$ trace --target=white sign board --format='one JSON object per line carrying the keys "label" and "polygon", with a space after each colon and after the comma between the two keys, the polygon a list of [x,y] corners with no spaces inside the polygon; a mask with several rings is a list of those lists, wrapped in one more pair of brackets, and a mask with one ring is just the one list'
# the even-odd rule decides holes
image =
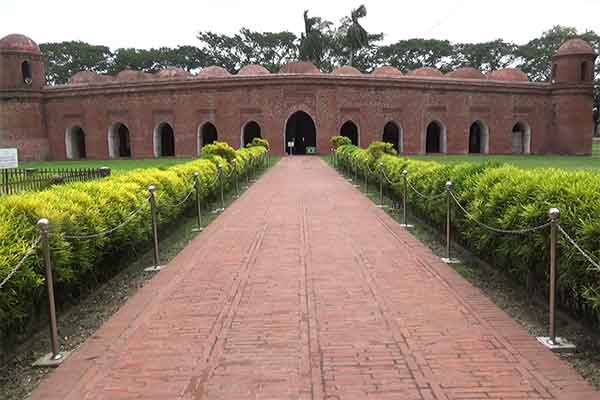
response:
{"label": "white sign board", "polygon": [[2,148],[0,151],[0,169],[18,168],[18,153],[16,148]]}
{"label": "white sign board", "polygon": [[294,142],[293,141],[289,141],[288,143],[288,147],[294,147]]}

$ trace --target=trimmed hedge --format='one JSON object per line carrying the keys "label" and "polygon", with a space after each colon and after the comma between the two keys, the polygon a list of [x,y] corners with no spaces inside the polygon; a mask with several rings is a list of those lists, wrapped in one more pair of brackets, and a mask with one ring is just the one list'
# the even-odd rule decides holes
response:
{"label": "trimmed hedge", "polygon": [[[219,188],[217,168],[215,162],[224,165],[224,173],[228,175],[233,167],[231,161],[236,158],[237,173],[245,173],[250,167],[253,160],[262,160],[267,150],[259,146],[234,151],[218,149],[223,155],[232,157],[227,160],[215,154],[208,154],[209,159],[201,159],[163,169],[139,169],[102,180],[54,187],[45,191],[2,197],[0,201],[0,280],[4,279],[28,250],[32,242],[40,234],[35,223],[41,218],[48,218],[50,222],[52,262],[57,296],[63,298],[73,295],[85,287],[92,287],[97,280],[110,273],[98,267],[106,265],[110,258],[149,240],[151,236],[151,228],[149,223],[148,186],[153,185],[157,187],[156,196],[159,212],[159,225],[166,225],[184,212],[185,206],[175,207],[193,188],[193,172],[199,172],[203,201],[215,196]],[[32,256],[0,291],[0,338],[22,330],[37,313],[37,309],[45,302],[44,270],[40,257]],[[64,235],[83,235],[101,232],[117,225],[140,207],[144,210],[133,217],[131,222],[110,235],[91,240],[65,240]]]}
{"label": "trimmed hedge", "polygon": [[[561,211],[559,222],[574,240],[598,261],[600,254],[600,174],[592,172],[573,172],[556,169],[541,169],[525,170],[509,165],[494,163],[464,163],[449,165],[431,161],[410,160],[387,154],[375,158],[372,152],[351,145],[340,147],[337,152],[339,165],[349,167],[353,161],[363,175],[368,163],[373,171],[381,162],[389,179],[396,184],[390,185],[384,178],[384,187],[399,200],[403,192],[402,170],[409,170],[409,182],[419,191],[432,197],[445,192],[445,183],[450,179],[454,184],[454,193],[466,210],[478,220],[493,227],[510,230],[527,228],[547,223],[549,207],[558,207]],[[476,254],[491,262],[531,289],[547,289],[549,257],[549,229],[523,235],[499,234],[483,228],[464,215],[455,205],[453,213],[454,236],[464,245]],[[600,322],[600,270],[594,268],[559,232],[557,275],[558,296],[561,306],[570,309],[577,317],[584,317],[596,323]],[[425,201],[409,190],[408,202],[410,210],[433,225],[443,228],[446,216],[446,197],[442,196],[433,201]],[[369,179],[379,179],[378,175]]]}

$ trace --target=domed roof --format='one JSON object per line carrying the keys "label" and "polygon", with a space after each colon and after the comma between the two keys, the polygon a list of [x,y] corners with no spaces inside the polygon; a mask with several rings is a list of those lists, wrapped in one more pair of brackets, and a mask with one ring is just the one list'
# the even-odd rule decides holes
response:
{"label": "domed roof", "polygon": [[145,80],[151,78],[151,75],[144,72],[130,69],[125,69],[117,74],[116,76],[116,80],[121,81],[128,81]]}
{"label": "domed roof", "polygon": [[210,66],[201,70],[201,72],[196,76],[199,78],[219,78],[228,77],[232,75],[225,69],[225,68],[218,66]]}
{"label": "domed roof", "polygon": [[306,61],[294,61],[296,62],[291,62],[284,65],[280,69],[279,73],[284,74],[320,74],[321,72],[313,63]]}
{"label": "domed roof", "polygon": [[514,68],[506,68],[493,71],[487,75],[487,79],[491,80],[506,81],[521,82],[525,82],[529,81],[529,77],[522,71],[518,69]]}
{"label": "domed roof", "polygon": [[181,68],[175,67],[168,67],[170,68],[166,68],[159,71],[154,74],[157,78],[161,79],[176,78],[183,78],[188,77],[191,75],[187,71]]}
{"label": "domed roof", "polygon": [[0,39],[0,51],[9,51],[29,53],[38,55],[42,55],[39,46],[33,40],[26,36],[21,34],[10,34]]}
{"label": "domed roof", "polygon": [[342,66],[335,69],[332,73],[334,75],[349,75],[358,76],[363,74],[357,69],[351,66]]}
{"label": "domed roof", "polygon": [[584,40],[579,38],[575,38],[567,41],[563,44],[560,47],[556,54],[557,55],[585,54],[592,54],[590,55],[596,54],[593,48],[589,43]]}
{"label": "domed roof", "polygon": [[91,71],[80,71],[73,75],[69,80],[69,84],[80,84],[99,83],[106,82],[112,80],[112,77],[107,75],[101,75],[95,72]]}
{"label": "domed roof", "polygon": [[486,79],[484,74],[480,70],[470,67],[462,67],[448,73],[444,76],[451,78],[466,79]]}
{"label": "domed roof", "polygon": [[402,72],[398,69],[394,67],[390,66],[385,66],[374,69],[371,73],[371,75],[378,77],[394,77],[403,76]]}
{"label": "domed roof", "polygon": [[243,67],[239,70],[237,75],[242,76],[267,75],[271,72],[264,67],[260,65],[254,64],[250,64]]}
{"label": "domed roof", "polygon": [[435,68],[429,67],[423,67],[413,70],[409,71],[406,76],[423,77],[443,77],[443,76],[442,72]]}

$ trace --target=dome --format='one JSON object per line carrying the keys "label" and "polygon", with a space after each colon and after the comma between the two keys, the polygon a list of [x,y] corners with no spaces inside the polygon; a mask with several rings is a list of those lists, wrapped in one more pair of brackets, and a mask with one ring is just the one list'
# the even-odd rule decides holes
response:
{"label": "dome", "polygon": [[69,84],[80,84],[99,83],[106,82],[112,80],[112,77],[105,75],[101,75],[95,72],[91,71],[80,71],[73,75],[69,80]]}
{"label": "dome", "polygon": [[320,74],[321,72],[315,65],[310,62],[306,61],[294,61],[296,62],[291,62],[282,66],[279,73],[284,74]]}
{"label": "dome", "polygon": [[130,69],[125,69],[117,74],[116,76],[116,80],[119,81],[131,81],[144,80],[148,79],[152,76],[151,75],[144,72]]}
{"label": "dome", "polygon": [[41,51],[38,45],[33,40],[28,37],[24,35],[18,34],[10,34],[0,39],[0,51],[8,51],[28,53],[39,55],[41,55]]}
{"label": "dome", "polygon": [[506,68],[502,69],[493,71],[487,75],[487,79],[492,80],[503,81],[524,82],[528,82],[529,80],[528,76],[522,71],[518,69],[514,68]]}
{"label": "dome", "polygon": [[222,67],[218,66],[210,66],[201,70],[201,72],[196,76],[199,78],[222,78],[231,76],[231,75],[227,70]]}
{"label": "dome", "polygon": [[423,67],[413,70],[409,71],[407,75],[409,76],[418,77],[443,77],[443,76],[442,72],[435,68],[429,67]]}
{"label": "dome", "polygon": [[166,68],[159,71],[154,74],[157,78],[161,79],[176,78],[185,78],[190,76],[189,72],[181,68],[173,67],[168,67],[170,68]]}
{"label": "dome", "polygon": [[242,76],[246,76],[267,75],[271,72],[264,67],[260,65],[255,64],[251,64],[245,66],[240,69],[237,75]]}
{"label": "dome", "polygon": [[359,76],[363,74],[357,69],[351,66],[342,66],[337,68],[331,73],[334,75],[347,75]]}
{"label": "dome", "polygon": [[486,79],[484,74],[480,70],[470,67],[462,67],[448,73],[444,76],[451,78],[464,79]]}
{"label": "dome", "polygon": [[580,54],[589,55],[594,55],[596,54],[592,46],[587,42],[582,39],[576,38],[567,41],[563,44],[560,47],[556,54],[557,55],[570,55],[575,54],[582,55]]}
{"label": "dome", "polygon": [[403,75],[401,71],[398,69],[394,67],[390,66],[385,66],[374,69],[371,73],[371,75],[378,77],[398,77]]}

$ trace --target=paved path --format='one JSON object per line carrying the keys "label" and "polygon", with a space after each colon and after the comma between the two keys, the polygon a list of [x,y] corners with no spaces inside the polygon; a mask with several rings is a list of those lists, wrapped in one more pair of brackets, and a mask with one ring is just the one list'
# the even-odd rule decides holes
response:
{"label": "paved path", "polygon": [[394,222],[317,157],[296,157],[282,160],[149,283],[36,390],[33,400],[160,399],[402,399],[406,400],[543,399],[587,400],[600,398],[566,363],[542,348],[526,331]]}

